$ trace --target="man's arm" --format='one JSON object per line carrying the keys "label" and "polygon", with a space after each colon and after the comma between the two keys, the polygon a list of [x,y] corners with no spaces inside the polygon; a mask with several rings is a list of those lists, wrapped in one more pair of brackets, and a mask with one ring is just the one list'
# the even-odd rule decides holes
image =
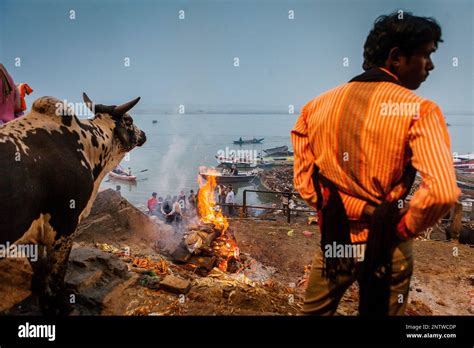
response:
{"label": "man's arm", "polygon": [[[313,207],[316,208],[317,204],[317,196],[314,187],[312,177],[314,169],[314,163],[315,159],[310,146],[308,137],[307,122],[308,104],[303,107],[302,111],[291,132],[291,136],[294,152],[294,186],[304,200]],[[358,199],[352,196],[340,192],[341,197],[349,220],[361,220],[364,216],[364,210],[367,203],[363,200]]]}
{"label": "man's arm", "polygon": [[451,207],[457,202],[460,192],[457,186],[450,145],[450,140],[446,124],[440,108],[435,104],[430,103],[429,108],[414,124],[409,131],[409,144],[413,154],[412,159],[412,164],[420,173],[422,182],[418,190],[414,193],[407,212],[402,221],[412,234],[416,234],[433,225],[448,212]]}
{"label": "man's arm", "polygon": [[174,214],[176,210],[175,209],[175,203],[172,204],[172,209],[170,213],[167,215],[170,215]]}

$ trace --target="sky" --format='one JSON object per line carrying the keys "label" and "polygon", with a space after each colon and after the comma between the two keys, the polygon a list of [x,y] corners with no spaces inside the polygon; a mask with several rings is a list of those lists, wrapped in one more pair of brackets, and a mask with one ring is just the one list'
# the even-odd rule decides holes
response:
{"label": "sky", "polygon": [[[79,101],[84,90],[98,103],[118,104],[137,96],[142,96],[141,108],[183,104],[209,108],[286,109],[290,104],[299,107],[317,95],[347,81],[361,72],[363,45],[376,17],[399,9],[411,11],[416,15],[433,16],[442,25],[444,42],[432,57],[436,68],[417,93],[437,102],[446,114],[474,114],[473,72],[474,43],[473,26],[473,0],[408,0],[404,1],[346,0],[319,1],[297,0],[194,0],[190,1],[168,0],[155,1],[143,0],[0,0],[0,60],[8,69],[16,83],[27,82],[34,90],[34,97],[49,95],[70,101]],[[21,66],[15,66],[15,58],[21,58]],[[344,57],[348,58],[349,66],[343,66]],[[289,19],[289,11],[293,11],[295,19]],[[239,60],[239,67],[234,66],[236,56]],[[180,11],[184,11],[184,19],[179,19]],[[459,66],[453,67],[454,56]]]}

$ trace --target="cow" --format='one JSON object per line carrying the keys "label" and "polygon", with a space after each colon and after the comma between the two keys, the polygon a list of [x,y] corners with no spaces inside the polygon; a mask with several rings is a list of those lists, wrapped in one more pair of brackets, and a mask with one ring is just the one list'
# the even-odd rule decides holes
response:
{"label": "cow", "polygon": [[64,103],[53,97],[41,97],[33,103],[31,112],[0,127],[0,244],[16,246],[26,244],[38,247],[37,261],[29,260],[33,270],[31,286],[32,292],[37,294],[43,313],[58,314],[67,312],[64,282],[70,252],[78,224],[89,214],[104,176],[116,166],[130,150],[145,143],[147,135],[135,125],[128,111],[138,103],[140,97],[119,106],[111,105],[94,104],[87,95],[83,93],[84,102],[93,113],[94,117],[90,119],[78,119],[71,108],[64,107]]}

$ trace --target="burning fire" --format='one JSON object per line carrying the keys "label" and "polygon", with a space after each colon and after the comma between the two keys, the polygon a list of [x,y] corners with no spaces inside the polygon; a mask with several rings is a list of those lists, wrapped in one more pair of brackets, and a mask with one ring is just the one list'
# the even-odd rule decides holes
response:
{"label": "burning fire", "polygon": [[[229,225],[227,220],[220,210],[217,210],[216,207],[215,195],[216,181],[215,176],[208,176],[206,181],[200,174],[198,177],[198,182],[200,187],[198,193],[198,209],[200,218],[202,222],[207,223],[212,223],[217,230],[221,231],[221,236],[226,231]],[[207,170],[206,173],[211,174],[211,171]]]}
{"label": "burning fire", "polygon": [[231,259],[239,260],[240,251],[235,241],[231,238],[225,234],[216,239],[213,243],[213,248],[222,258],[218,266],[222,271],[226,271],[228,267],[228,264]]}
{"label": "burning fire", "polygon": [[[220,261],[218,266],[220,270],[227,271],[229,261],[233,258],[239,261],[239,249],[236,243],[226,232],[229,224],[226,218],[222,213],[220,209],[216,209],[215,193],[215,189],[217,185],[215,176],[208,175],[206,181],[202,176],[198,176],[199,187],[198,198],[198,210],[201,221],[205,223],[212,223],[216,229],[220,231],[221,235],[213,242],[213,247],[212,247],[222,260]],[[210,169],[200,170],[201,173],[212,174],[218,173],[217,171]]]}

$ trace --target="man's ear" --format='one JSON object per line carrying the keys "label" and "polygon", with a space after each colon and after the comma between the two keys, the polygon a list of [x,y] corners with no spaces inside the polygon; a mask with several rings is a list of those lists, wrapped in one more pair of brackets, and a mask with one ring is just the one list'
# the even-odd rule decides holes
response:
{"label": "man's ear", "polygon": [[390,51],[388,55],[388,65],[390,66],[394,66],[392,67],[397,68],[400,66],[401,54],[402,56],[401,51],[399,47],[393,47]]}

